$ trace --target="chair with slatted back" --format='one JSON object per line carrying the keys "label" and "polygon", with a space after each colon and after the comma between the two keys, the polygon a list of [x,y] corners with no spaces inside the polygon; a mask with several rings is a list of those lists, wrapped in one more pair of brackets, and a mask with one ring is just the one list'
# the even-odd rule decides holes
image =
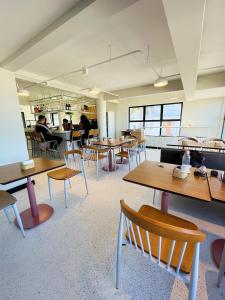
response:
{"label": "chair with slatted back", "polygon": [[48,183],[50,200],[52,200],[51,185],[51,179],[57,180],[64,181],[64,191],[65,207],[67,207],[67,182],[71,186],[70,182],[70,178],[80,174],[83,175],[87,194],[88,194],[88,189],[87,182],[84,165],[83,160],[83,155],[82,151],[77,149],[77,150],[64,151],[64,155],[66,164],[66,167],[61,168],[47,173],[48,179]]}
{"label": "chair with slatted back", "polygon": [[177,217],[170,214],[164,213],[157,209],[150,206],[144,205],[137,212],[129,207],[123,199],[120,202],[121,207],[120,220],[118,234],[117,258],[116,273],[116,288],[119,288],[119,284],[121,264],[123,238],[124,230],[126,230],[125,234],[127,241],[131,248],[134,248],[143,255],[147,257],[150,261],[157,262],[159,266],[163,268],[176,277],[189,285],[189,300],[195,300],[196,296],[198,277],[200,243],[204,241],[206,235],[197,229],[199,228],[194,224],[186,220]]}
{"label": "chair with slatted back", "polygon": [[[107,164],[109,167],[109,149],[107,148],[101,148],[96,146],[90,145],[84,145],[83,147],[84,159],[87,161],[94,161],[96,165],[96,173],[97,181],[99,178],[99,163],[105,159],[107,160]],[[108,166],[108,170],[109,172],[109,168]]]}
{"label": "chair with slatted back", "polygon": [[[121,151],[120,151],[114,155],[122,159],[120,160],[126,159],[128,160],[129,170],[130,172],[131,166],[130,161],[131,163],[131,157],[132,159],[135,155],[136,163],[137,167],[139,163],[138,156],[138,151],[137,147],[138,143],[137,140],[136,140],[129,142],[122,146]],[[117,163],[117,160],[116,161]]]}
{"label": "chair with slatted back", "polygon": [[95,130],[94,129],[90,129],[88,133],[88,137],[87,142],[88,145],[92,145],[94,141],[95,143],[96,139],[94,136],[95,134]]}
{"label": "chair with slatted back", "polygon": [[20,228],[21,232],[24,238],[25,236],[25,234],[23,225],[18,209],[16,204],[17,200],[16,198],[7,192],[2,190],[0,190],[0,210],[3,210],[9,222],[10,222],[10,220],[7,211],[10,208],[12,208],[14,212],[17,222]]}

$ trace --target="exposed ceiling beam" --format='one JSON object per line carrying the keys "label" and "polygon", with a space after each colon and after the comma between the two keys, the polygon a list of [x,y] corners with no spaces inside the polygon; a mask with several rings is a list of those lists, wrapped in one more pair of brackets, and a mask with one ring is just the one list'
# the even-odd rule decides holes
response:
{"label": "exposed ceiling beam", "polygon": [[101,0],[81,0],[72,8],[50,25],[31,39],[21,47],[0,63],[1,67],[8,69],[14,72],[46,53],[50,51],[69,40],[70,38],[86,31],[91,30],[91,26],[88,27],[87,20],[95,20],[95,24],[100,26],[105,19],[117,13],[138,1],[138,0],[109,1]]}
{"label": "exposed ceiling beam", "polygon": [[187,100],[191,100],[194,98],[196,86],[197,78],[198,64],[200,52],[203,29],[203,26],[206,0],[191,0],[187,1],[177,0],[163,0],[164,9],[168,24],[177,59],[179,67],[185,94]]}

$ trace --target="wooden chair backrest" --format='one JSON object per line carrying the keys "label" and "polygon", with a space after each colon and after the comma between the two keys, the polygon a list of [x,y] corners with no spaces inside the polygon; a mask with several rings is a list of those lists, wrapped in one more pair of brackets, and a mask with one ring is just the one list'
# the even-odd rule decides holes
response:
{"label": "wooden chair backrest", "polygon": [[95,133],[94,129],[90,129],[92,130],[89,130],[88,137],[93,137]]}
{"label": "wooden chair backrest", "polygon": [[82,150],[76,149],[75,150],[71,150],[67,151],[64,152],[64,158],[66,163],[66,167],[68,168],[77,170],[77,169],[83,172],[84,170],[83,158],[83,154]]}
{"label": "wooden chair backrest", "polygon": [[72,133],[72,137],[79,138],[81,138],[81,134],[80,131],[73,131]]}
{"label": "wooden chair backrest", "polygon": [[[148,231],[160,236],[174,240],[186,241],[191,242],[202,242],[205,238],[205,234],[198,230],[192,230],[185,228],[183,228],[179,227],[179,223],[177,223],[177,226],[168,224],[159,220],[156,220],[153,214],[152,218],[148,218],[144,216],[143,216],[131,208],[126,204],[124,200],[120,201],[122,211],[127,218],[137,225]],[[165,214],[167,215],[166,217],[171,220],[171,215]]]}
{"label": "wooden chair backrest", "polygon": [[[131,208],[122,200],[120,201],[122,217],[124,217],[127,231],[126,234],[130,244],[135,246],[136,250],[141,249],[143,255],[147,252],[152,260],[152,256],[165,268],[170,269],[168,268],[177,269],[174,271],[177,275],[181,271],[186,273],[190,273],[195,250],[195,245],[199,245],[205,238],[205,234],[198,230],[197,226],[190,222],[169,214],[163,213],[157,209],[145,205],[140,208],[139,212],[137,212]],[[150,214],[145,215],[146,210],[150,210]]]}
{"label": "wooden chair backrest", "polygon": [[44,143],[45,141],[43,134],[40,132],[34,132],[32,133],[32,137],[36,142],[40,143]]}
{"label": "wooden chair backrest", "polygon": [[100,134],[100,130],[98,129],[94,129],[94,136],[98,137]]}

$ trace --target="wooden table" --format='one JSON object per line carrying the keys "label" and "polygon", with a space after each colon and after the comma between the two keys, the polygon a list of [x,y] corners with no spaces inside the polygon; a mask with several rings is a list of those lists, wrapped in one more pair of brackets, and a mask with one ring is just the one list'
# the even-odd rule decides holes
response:
{"label": "wooden table", "polygon": [[167,213],[168,207],[168,199],[169,193],[171,193],[188,197],[194,198],[205,201],[210,202],[211,198],[208,186],[207,178],[195,177],[193,173],[194,169],[192,168],[190,173],[188,177],[182,180],[172,176],[173,170],[176,165],[172,164],[155,162],[151,161],[145,161],[132,171],[123,178],[123,180],[141,185],[163,191],[162,195],[161,204],[161,210]]}
{"label": "wooden table", "polygon": [[113,139],[112,143],[107,140],[94,142],[96,143],[93,144],[100,146],[109,148],[109,166],[106,166],[102,168],[106,171],[110,171],[111,172],[116,170],[117,168],[118,170],[118,166],[116,166],[113,162],[113,151],[115,148],[123,146],[123,145],[133,141],[136,139],[128,138],[130,139],[119,140],[121,139]]}
{"label": "wooden table", "polygon": [[30,208],[27,209],[20,214],[25,229],[30,229],[37,226],[50,218],[54,211],[52,207],[46,204],[39,204],[37,205],[34,187],[31,178],[32,176],[48,171],[65,165],[65,163],[61,161],[51,160],[43,158],[33,158],[35,167],[27,170],[21,170],[20,163],[16,163],[0,166],[0,184],[6,184],[14,182],[23,179],[27,178],[27,190],[30,204]]}
{"label": "wooden table", "polygon": [[[217,178],[213,177],[209,177],[208,179],[211,196],[213,200],[216,200],[221,201],[225,203],[225,182],[222,181]],[[214,259],[218,267],[219,267],[222,255],[223,250],[225,246],[225,239],[216,239],[212,244],[212,251]]]}

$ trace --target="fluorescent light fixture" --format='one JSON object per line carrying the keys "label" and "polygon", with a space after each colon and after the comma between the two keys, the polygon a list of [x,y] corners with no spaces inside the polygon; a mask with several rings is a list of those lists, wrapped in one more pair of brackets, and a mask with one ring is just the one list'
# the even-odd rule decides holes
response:
{"label": "fluorescent light fixture", "polygon": [[19,89],[17,93],[19,96],[23,96],[26,97],[30,96],[30,92],[28,90],[24,89]]}
{"label": "fluorescent light fixture", "polygon": [[163,87],[168,85],[168,81],[167,78],[161,77],[159,77],[154,83],[154,87]]}

